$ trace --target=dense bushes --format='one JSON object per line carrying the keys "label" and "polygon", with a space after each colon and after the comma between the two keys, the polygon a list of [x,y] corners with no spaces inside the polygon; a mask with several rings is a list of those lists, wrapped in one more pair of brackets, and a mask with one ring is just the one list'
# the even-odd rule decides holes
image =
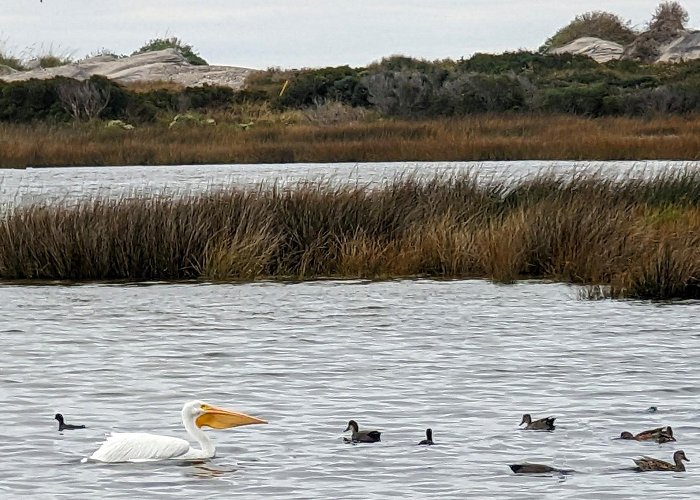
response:
{"label": "dense bushes", "polygon": [[330,101],[337,101],[352,105],[366,106],[368,103],[366,90],[360,84],[359,72],[347,66],[317,69],[303,70],[296,73],[289,81],[289,85],[276,101],[277,105],[283,107],[303,107]]}
{"label": "dense bushes", "polygon": [[[522,51],[499,54],[479,54],[457,61],[427,61],[395,56],[358,70],[345,67],[316,70],[300,70],[285,76],[289,83],[286,91],[280,99],[268,91],[268,97],[280,107],[289,109],[310,107],[329,101],[374,108],[383,115],[410,118],[440,117],[492,112],[570,113],[587,116],[654,113],[686,113],[698,111],[696,83],[700,68],[700,61],[683,62],[672,65],[649,65],[633,61],[616,61],[600,64],[585,56],[566,54],[545,54]],[[274,80],[268,69],[266,81]],[[253,82],[252,88],[265,92]]]}
{"label": "dense bushes", "polygon": [[[0,121],[23,123],[40,120],[46,120],[58,122],[74,119],[119,119],[134,123],[143,123],[153,121],[159,112],[172,113],[192,111],[217,110],[245,102],[259,102],[266,98],[263,94],[253,91],[243,91],[237,92],[227,87],[208,86],[187,88],[177,90],[159,89],[138,93],[100,76],[94,76],[84,82],[62,77],[46,80],[33,79],[26,81],[7,83],[0,81]],[[91,112],[85,108],[92,105],[100,108],[96,114]],[[106,101],[99,103],[90,102],[91,98]],[[76,106],[82,109],[76,112]]]}
{"label": "dense bushes", "polygon": [[50,120],[61,121],[69,119],[69,114],[62,105],[58,97],[58,87],[66,79],[57,78],[52,80],[31,80],[19,83],[4,83],[0,80],[0,120],[14,122],[26,122],[36,120]]}

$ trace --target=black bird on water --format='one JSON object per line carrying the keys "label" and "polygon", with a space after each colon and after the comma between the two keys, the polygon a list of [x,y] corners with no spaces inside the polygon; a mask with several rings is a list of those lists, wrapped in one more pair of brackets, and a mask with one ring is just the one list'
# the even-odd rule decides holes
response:
{"label": "black bird on water", "polygon": [[58,413],[57,413],[54,418],[58,421],[59,425],[58,430],[61,431],[67,430],[84,429],[86,425],[79,425],[67,424],[64,422],[64,418],[62,414]]}
{"label": "black bird on water", "polygon": [[418,443],[420,445],[434,445],[434,443],[432,437],[432,430],[433,429],[430,428],[426,429],[426,439],[423,440]]}
{"label": "black bird on water", "polygon": [[513,464],[509,466],[514,473],[519,474],[548,474],[550,473],[567,474],[573,473],[575,471],[568,469],[559,469],[546,465],[538,464],[525,463],[521,464]]}

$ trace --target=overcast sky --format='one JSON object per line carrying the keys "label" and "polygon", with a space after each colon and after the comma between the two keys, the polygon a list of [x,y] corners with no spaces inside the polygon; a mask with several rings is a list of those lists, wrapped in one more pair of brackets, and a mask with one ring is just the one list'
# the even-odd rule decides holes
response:
{"label": "overcast sky", "polygon": [[[258,68],[277,66],[288,68],[348,65],[362,66],[386,56],[398,54],[427,59],[458,58],[475,53],[537,48],[544,40],[581,13],[601,9],[617,14],[641,27],[651,16],[659,0],[581,0],[574,2],[554,0],[286,0],[42,0],[0,0],[0,48],[20,57],[49,52],[80,58],[103,49],[119,54],[129,54],[154,37],[177,36],[194,47],[209,63]],[[700,26],[700,0],[680,0],[691,16],[690,26]]]}

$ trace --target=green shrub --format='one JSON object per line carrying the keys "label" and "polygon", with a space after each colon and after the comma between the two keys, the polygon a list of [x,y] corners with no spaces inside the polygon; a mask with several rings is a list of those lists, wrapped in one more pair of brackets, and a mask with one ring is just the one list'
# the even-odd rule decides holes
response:
{"label": "green shrub", "polygon": [[50,54],[39,57],[39,66],[42,68],[47,68],[58,67],[66,65],[72,62],[71,58],[67,57],[62,57],[55,55]]}
{"label": "green shrub", "polygon": [[442,84],[428,111],[431,116],[458,115],[492,112],[501,112],[521,109],[525,106],[524,90],[516,79],[503,75],[490,75],[478,74],[466,75],[462,74]]}
{"label": "green shrub", "polygon": [[598,83],[599,84],[586,85],[576,84],[559,88],[553,88],[545,89],[542,93],[542,109],[548,112],[573,114],[591,116],[599,116],[603,114],[604,106],[604,99],[610,95],[610,90],[606,84]]}
{"label": "green shrub", "polygon": [[15,70],[21,71],[26,69],[20,59],[12,55],[3,48],[4,43],[0,42],[0,65],[6,66],[11,68]]}
{"label": "green shrub", "polygon": [[358,71],[347,66],[340,67],[332,67],[310,70],[302,70],[289,80],[289,84],[283,94],[276,99],[277,106],[288,108],[299,108],[330,101],[337,101],[348,104],[357,105],[367,105],[363,92],[357,90],[360,80],[360,76]]}
{"label": "green shrub", "polygon": [[558,30],[553,36],[546,40],[540,51],[544,51],[563,46],[579,38],[586,37],[595,37],[625,45],[633,41],[636,35],[635,31],[630,27],[630,21],[625,21],[619,16],[608,12],[598,11],[592,11],[576,16],[573,21],[566,26]]}
{"label": "green shrub", "polygon": [[59,101],[57,91],[57,83],[69,80],[64,78],[58,78],[50,80],[31,79],[26,81],[8,83],[0,82],[0,121],[19,122],[29,122],[37,120],[50,120],[63,121],[68,120],[69,116]]}
{"label": "green shrub", "polygon": [[169,48],[173,48],[179,51],[182,55],[190,64],[197,65],[207,65],[208,63],[196,52],[195,52],[191,44],[186,44],[181,40],[176,37],[172,37],[168,38],[156,38],[149,41],[140,48],[132,53],[132,55],[153,51],[163,50]]}
{"label": "green shrub", "polygon": [[648,24],[649,31],[677,31],[685,29],[685,26],[689,19],[688,11],[677,1],[664,1],[658,5],[651,19]]}
{"label": "green shrub", "polygon": [[508,72],[520,73],[525,71],[544,72],[561,69],[572,68],[595,68],[598,64],[588,57],[574,54],[541,54],[525,51],[507,52],[500,54],[491,54],[477,53],[468,59],[463,59],[458,62],[456,67],[457,71],[496,74]]}
{"label": "green shrub", "polygon": [[[60,89],[65,86],[80,85],[78,81],[63,77],[57,77],[52,79],[42,80],[36,79],[7,83],[0,82],[0,121],[17,122],[28,122],[40,120],[65,121],[71,119],[71,114],[60,96]],[[87,80],[102,96],[107,96],[107,102],[104,108],[99,113],[99,117],[105,119],[119,119],[134,123],[153,121],[157,110],[138,94],[129,91],[104,77],[96,75]]]}

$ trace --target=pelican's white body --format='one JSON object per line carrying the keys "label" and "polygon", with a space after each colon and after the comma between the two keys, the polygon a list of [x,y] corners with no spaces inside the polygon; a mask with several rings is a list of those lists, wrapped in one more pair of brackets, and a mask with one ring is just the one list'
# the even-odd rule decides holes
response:
{"label": "pelican's white body", "polygon": [[182,420],[185,428],[190,436],[200,444],[201,449],[193,448],[187,440],[174,437],[145,433],[112,433],[88,459],[103,462],[139,462],[174,459],[187,460],[207,459],[215,456],[215,447],[204,431],[195,425],[195,419],[202,413],[199,409],[202,403],[197,400],[184,404],[182,411]]}
{"label": "pelican's white body", "polygon": [[143,433],[112,433],[89,458],[96,461],[105,462],[136,462],[173,459],[189,460],[211,458],[215,455],[206,453],[202,450],[194,449],[187,440],[174,437]]}

